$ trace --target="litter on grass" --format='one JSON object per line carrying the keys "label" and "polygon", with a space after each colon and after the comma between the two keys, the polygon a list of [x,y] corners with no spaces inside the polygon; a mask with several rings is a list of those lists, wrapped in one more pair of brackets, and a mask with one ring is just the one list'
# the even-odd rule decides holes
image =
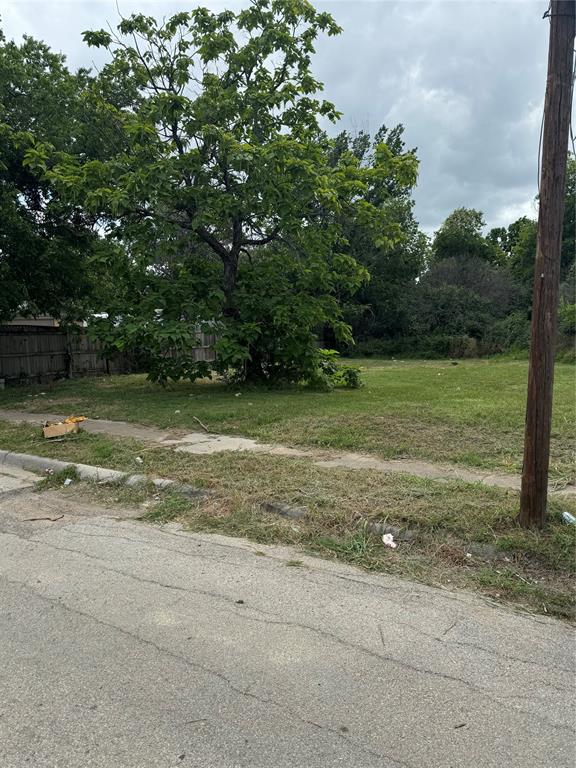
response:
{"label": "litter on grass", "polygon": [[393,534],[389,533],[382,535],[382,542],[383,542],[385,546],[392,548],[397,548],[397,544],[394,540]]}
{"label": "litter on grass", "polygon": [[60,437],[66,434],[80,431],[79,430],[79,424],[85,420],[86,416],[71,416],[60,422],[46,422],[43,428],[43,436],[48,439],[53,438]]}

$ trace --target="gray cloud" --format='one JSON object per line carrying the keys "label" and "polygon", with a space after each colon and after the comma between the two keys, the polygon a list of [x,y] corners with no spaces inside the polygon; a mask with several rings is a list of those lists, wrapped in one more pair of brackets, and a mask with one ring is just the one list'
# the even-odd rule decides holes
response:
{"label": "gray cloud", "polygon": [[[336,129],[375,131],[382,124],[404,123],[408,147],[417,146],[421,163],[419,182],[415,194],[417,216],[423,228],[432,232],[455,207],[466,206],[482,209],[489,226],[503,225],[524,214],[535,216],[533,200],[537,190],[537,154],[546,72],[548,25],[542,18],[548,2],[528,0],[500,2],[413,1],[377,2],[336,0],[315,3],[319,9],[330,11],[344,30],[342,36],[319,40],[314,67],[316,75],[325,83],[325,94],[344,115]],[[116,23],[116,2],[75,0],[48,3],[9,0],[3,11],[3,27],[10,38],[26,33],[41,39],[66,54],[72,66],[100,64],[102,55],[83,46],[81,31]],[[138,9],[159,17],[189,6],[186,2],[138,2],[118,0],[124,16]],[[203,0],[210,7],[238,7],[238,2],[216,3]]]}

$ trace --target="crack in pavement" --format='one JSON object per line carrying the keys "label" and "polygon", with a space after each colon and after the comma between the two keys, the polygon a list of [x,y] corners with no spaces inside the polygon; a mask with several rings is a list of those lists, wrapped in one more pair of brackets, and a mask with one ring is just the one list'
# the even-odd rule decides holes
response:
{"label": "crack in pavement", "polygon": [[[278,615],[258,608],[250,607],[250,611],[261,614],[262,618],[250,614],[246,611],[233,610],[234,614],[241,619],[271,626],[282,626],[310,632],[342,646],[378,660],[386,662],[415,673],[460,684],[473,691],[499,706],[506,706],[502,700],[516,699],[521,701],[530,699],[524,696],[516,695],[497,694],[464,678],[413,664],[389,655],[383,654],[320,628],[299,622],[286,620],[269,618]],[[106,560],[90,555],[86,555],[81,551],[55,545],[48,542],[33,540],[34,544],[58,551],[66,551],[98,562],[101,570],[118,574],[138,582],[148,584],[175,591],[210,597],[235,606],[235,598],[207,590],[203,590],[165,583],[110,566]],[[570,727],[559,725],[544,717],[538,717],[539,721],[554,729],[573,733]],[[420,631],[431,638],[442,643],[457,644],[434,635]],[[535,713],[520,707],[516,707],[517,711],[533,717]],[[404,622],[400,622],[414,631],[419,631],[413,626]],[[548,687],[561,692],[565,691],[549,684]],[[385,642],[379,627],[382,644],[385,650]],[[129,539],[137,543],[142,543],[135,539]],[[103,538],[115,538],[110,535]],[[171,604],[177,604],[177,600]]]}
{"label": "crack in pavement", "polygon": [[[446,644],[474,649],[503,660],[510,661],[530,666],[534,666],[543,670],[554,671],[561,671],[574,676],[574,668],[565,667],[557,665],[552,666],[535,661],[508,654],[498,652],[475,643],[447,638],[430,633],[417,627],[410,623],[397,620],[397,623],[408,628],[414,632],[441,643]],[[553,687],[560,692],[565,692],[571,690],[570,688],[564,689],[560,689]],[[453,629],[454,625],[448,628]]]}
{"label": "crack in pavement", "polygon": [[[89,538],[98,538],[120,540],[152,547],[156,549],[185,557],[190,556],[190,553],[181,549],[160,546],[150,542],[145,538],[141,539],[121,535],[80,532],[76,534],[73,530],[77,523],[59,527],[59,531]],[[391,599],[389,595],[382,596],[382,600],[396,606],[404,606],[406,602],[405,586],[400,585],[396,588],[386,586],[386,592],[396,591],[401,593],[402,597],[397,600]],[[192,556],[211,562],[217,562],[236,567],[243,567],[243,563],[227,560],[225,556],[219,557],[213,557],[195,552]],[[330,574],[330,576],[369,586],[378,586],[371,583],[344,577],[340,574]],[[17,536],[17,534],[11,534],[23,540],[44,543],[42,534],[31,536],[27,538]],[[179,536],[180,538],[188,537],[195,532],[184,532],[180,535],[174,532],[166,532],[160,528],[159,530],[165,535]],[[238,551],[238,547],[210,541],[210,545],[221,547],[234,551]],[[302,573],[300,577],[315,584],[319,582],[312,578],[309,574]],[[89,527],[110,531],[109,527],[95,524],[91,522]],[[281,559],[268,557],[268,561]],[[126,522],[122,519],[120,523]],[[70,550],[80,552],[81,550]]]}
{"label": "crack in pavement", "polygon": [[[551,666],[509,654],[504,654],[475,643],[448,638],[427,632],[408,622],[396,618],[396,623],[406,627],[412,632],[419,634],[442,644],[470,648],[477,650],[499,659],[536,667],[545,670],[566,672],[568,674],[574,674],[574,668],[555,665]],[[211,557],[199,552],[188,552],[151,543],[147,540],[120,535],[79,532],[73,530],[76,524],[61,526],[60,531],[87,538],[106,538],[144,545],[184,557],[191,557],[212,562],[223,562],[234,567],[242,567],[244,563],[237,563],[217,557]],[[143,582],[156,585],[172,590],[203,595],[216,598],[234,605],[237,599],[207,590],[194,589],[146,578],[124,570],[108,566],[103,569]],[[46,546],[56,550],[66,551],[95,561],[104,566],[108,561],[80,550],[53,544],[44,540],[41,535],[24,538],[14,533],[7,534],[25,541]],[[351,578],[348,580],[366,587],[375,587],[374,583]],[[160,530],[165,534],[182,538],[190,534]],[[258,612],[265,616],[274,616],[278,614],[252,607],[249,609]],[[318,581],[312,577],[316,574],[301,574],[304,579],[318,585]],[[109,531],[109,527],[90,522],[89,526]],[[212,544],[234,550],[238,548],[218,542],[210,542]],[[405,604],[405,600],[401,602],[384,597],[385,601],[394,605]],[[563,692],[567,690],[548,684],[550,688]],[[335,575],[338,579],[347,578],[339,574],[329,574],[330,578]],[[315,629],[306,624],[302,628]],[[453,629],[455,624],[448,628]]]}
{"label": "crack in pavement", "polygon": [[[140,583],[153,585],[170,590],[191,594],[196,594],[219,599],[232,605],[236,605],[236,598],[227,596],[208,590],[180,586],[145,577],[134,573],[117,568],[111,567],[106,565],[109,561],[97,556],[84,552],[80,550],[57,545],[36,539],[20,539],[40,546],[44,546],[55,551],[67,552],[96,562],[101,566],[101,570],[121,575],[134,580]],[[250,610],[258,611],[264,615],[277,615],[274,613],[251,607]],[[197,556],[201,559],[209,560],[212,558]],[[221,560],[215,559],[216,563]],[[6,535],[15,535],[13,534],[3,534]],[[175,600],[173,604],[178,603]]]}
{"label": "crack in pavement", "polygon": [[81,616],[99,625],[115,631],[137,642],[155,649],[160,654],[171,658],[187,666],[213,676],[225,683],[233,692],[241,696],[253,699],[262,704],[275,706],[301,723],[329,733],[344,741],[355,749],[377,758],[390,761],[399,768],[419,768],[414,765],[373,750],[355,741],[339,730],[302,716],[286,705],[271,698],[257,695],[235,685],[230,678],[219,671],[193,661],[186,657],[111,622],[105,621],[77,608],[72,607],[62,600],[53,598],[35,591],[31,585],[17,579],[10,579],[1,574],[0,578],[12,585],[22,587],[34,593],[36,597],[72,614]]}

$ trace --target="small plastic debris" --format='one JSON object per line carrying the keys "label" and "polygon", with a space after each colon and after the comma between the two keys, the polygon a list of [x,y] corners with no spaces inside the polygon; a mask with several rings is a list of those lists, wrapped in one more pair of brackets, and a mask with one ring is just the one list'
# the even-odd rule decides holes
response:
{"label": "small plastic debris", "polygon": [[139,456],[138,455],[135,459],[136,463],[141,464],[143,464],[143,459]]}
{"label": "small plastic debris", "polygon": [[182,412],[180,411],[182,410],[178,409],[174,411],[175,414],[179,414]]}
{"label": "small plastic debris", "polygon": [[68,487],[72,482],[72,479],[70,478],[66,478],[63,483],[64,487]]}
{"label": "small plastic debris", "polygon": [[575,523],[576,525],[576,517],[575,517],[570,513],[566,511],[562,512],[562,517],[565,523],[574,525]]}
{"label": "small plastic debris", "polygon": [[48,475],[52,475],[54,474],[54,470],[49,468],[48,467],[45,471],[46,474]]}
{"label": "small plastic debris", "polygon": [[397,544],[394,540],[393,534],[389,533],[382,535],[382,542],[383,542],[385,546],[392,548],[397,548]]}
{"label": "small plastic debris", "polygon": [[241,396],[242,393],[240,392],[236,393],[235,392],[235,397],[237,397]]}
{"label": "small plastic debris", "polygon": [[472,554],[469,552],[466,553],[466,558],[470,559],[472,558]]}

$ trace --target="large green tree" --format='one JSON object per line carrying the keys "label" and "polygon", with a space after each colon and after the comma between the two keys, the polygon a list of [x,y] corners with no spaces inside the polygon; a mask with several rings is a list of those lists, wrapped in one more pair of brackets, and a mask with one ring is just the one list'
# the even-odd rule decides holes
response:
{"label": "large green tree", "polygon": [[484,236],[482,231],[485,224],[483,213],[477,210],[462,207],[455,210],[448,216],[440,228],[435,234],[432,244],[432,261],[436,263],[446,259],[454,258],[458,259],[479,258],[492,263],[498,263],[503,260],[504,254],[496,238],[489,239]]}
{"label": "large green tree", "polygon": [[70,73],[62,55],[54,53],[43,43],[26,36],[21,44],[6,40],[0,31],[0,320],[23,314],[47,313],[64,319],[80,319],[90,311],[96,293],[102,292],[103,280],[97,266],[107,253],[109,247],[98,234],[98,222],[84,208],[61,196],[42,170],[25,163],[25,151],[31,140],[49,142],[55,151],[75,153],[86,158],[105,157],[118,137],[111,120],[105,115],[98,116],[89,98],[91,78],[86,70]]}
{"label": "large green tree", "polygon": [[[493,325],[520,307],[519,287],[508,265],[510,241],[515,232],[497,228],[485,237],[482,231],[484,224],[483,214],[473,209],[459,208],[449,215],[434,237],[430,264],[420,278],[413,294],[411,329],[416,347],[427,338],[430,349],[450,350],[450,343],[446,346],[448,337],[466,337],[475,341],[484,341]],[[476,349],[475,342],[469,349]]]}
{"label": "large green tree", "polygon": [[[531,301],[531,291],[537,239],[537,221],[526,217],[521,217],[506,228],[497,228],[490,231],[487,236],[487,240],[498,246],[505,252],[507,261],[513,273],[523,286],[527,302]],[[576,158],[570,154],[567,163],[564,218],[563,223],[561,253],[560,278],[562,282],[568,281],[576,258]]]}
{"label": "large green tree", "polygon": [[[314,363],[316,328],[329,324],[341,340],[351,338],[336,297],[355,291],[368,275],[347,251],[341,218],[352,214],[383,243],[395,241],[399,230],[386,211],[365,198],[367,187],[383,179],[405,186],[413,183],[417,166],[414,156],[394,154],[384,143],[376,147],[373,165],[366,169],[352,152],[343,152],[337,164],[330,163],[321,138],[319,119],[335,120],[339,116],[332,104],[318,97],[321,87],[309,68],[317,34],[340,32],[331,15],[317,12],[307,0],[254,0],[244,11],[215,13],[203,8],[178,14],[161,23],[140,13],[120,22],[117,35],[104,30],[84,33],[88,44],[108,48],[111,58],[96,83],[101,113],[111,116],[121,131],[124,145],[111,159],[90,159],[37,142],[28,152],[28,163],[42,169],[64,194],[108,222],[107,233],[123,244],[135,287],[132,305],[111,307],[105,335],[111,344],[148,347],[157,378],[200,375],[206,367],[194,365],[189,355],[198,326],[219,322],[219,364],[250,377],[281,378],[284,371],[292,379],[307,375]],[[108,93],[133,93],[130,103],[114,104]]]}
{"label": "large green tree", "polygon": [[413,331],[420,336],[428,334],[464,335],[479,339],[483,337],[495,321],[499,320],[518,307],[518,287],[506,266],[490,263],[477,256],[458,259],[453,257],[434,263],[421,278],[416,289],[412,323]]}
{"label": "large green tree", "polygon": [[[420,231],[413,214],[412,183],[404,183],[394,176],[380,178],[376,177],[366,188],[363,197],[369,204],[378,208],[396,228],[397,237],[393,240],[383,240],[353,214],[343,218],[343,227],[350,254],[369,271],[370,278],[346,306],[346,313],[357,339],[388,338],[407,332],[410,321],[410,303],[415,281],[424,268],[429,239]],[[332,165],[337,165],[344,153],[352,153],[365,168],[374,167],[379,146],[384,144],[395,157],[411,156],[416,161],[416,149],[407,150],[403,136],[404,126],[399,124],[390,129],[383,125],[373,137],[362,131],[354,136],[344,130],[330,143],[329,158]]]}
{"label": "large green tree", "polygon": [[81,75],[76,77],[67,70],[63,57],[52,53],[43,43],[28,38],[20,45],[0,38],[0,319],[8,319],[17,313],[46,312],[57,315],[81,299],[88,287],[83,254],[91,235],[79,210],[63,203],[53,192],[50,184],[38,174],[23,165],[22,133],[33,130],[40,139],[49,140],[62,149],[67,146],[70,133],[69,116],[78,97]]}

